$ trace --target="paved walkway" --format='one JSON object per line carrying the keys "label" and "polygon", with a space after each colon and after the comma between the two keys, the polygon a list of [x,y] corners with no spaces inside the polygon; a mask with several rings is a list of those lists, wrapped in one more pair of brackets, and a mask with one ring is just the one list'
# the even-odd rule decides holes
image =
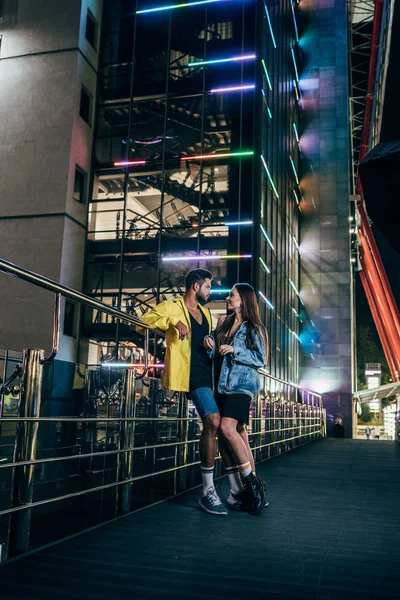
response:
{"label": "paved walkway", "polygon": [[[97,599],[102,600],[145,600],[182,599],[239,600],[273,598],[363,599],[400,598],[400,448],[394,442],[329,439],[313,443],[260,465],[258,474],[268,480],[270,506],[258,517],[233,512],[226,517],[209,516],[197,508],[198,490],[149,508],[4,566],[0,570],[0,595],[3,600]],[[227,484],[224,478],[218,488],[222,496],[227,492]]]}

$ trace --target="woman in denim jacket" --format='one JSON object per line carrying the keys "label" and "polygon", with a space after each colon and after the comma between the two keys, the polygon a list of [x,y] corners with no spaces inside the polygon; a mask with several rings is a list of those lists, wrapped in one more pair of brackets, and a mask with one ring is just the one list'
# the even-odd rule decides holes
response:
{"label": "woman in denim jacket", "polygon": [[213,335],[206,337],[204,343],[214,361],[216,377],[217,401],[221,415],[220,434],[221,432],[220,449],[227,473],[237,465],[246,494],[230,492],[227,499],[228,508],[238,505],[252,514],[258,514],[265,505],[265,484],[256,478],[254,471],[254,461],[250,450],[245,426],[249,423],[250,402],[260,392],[260,376],[257,370],[265,364],[267,357],[267,333],[259,315],[256,295],[251,285],[237,283],[232,289],[227,299],[227,307],[231,314],[220,319]]}

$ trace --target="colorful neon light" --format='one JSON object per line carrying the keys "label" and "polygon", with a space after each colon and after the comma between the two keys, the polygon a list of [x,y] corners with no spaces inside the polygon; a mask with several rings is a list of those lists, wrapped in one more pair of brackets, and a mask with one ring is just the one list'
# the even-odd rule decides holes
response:
{"label": "colorful neon light", "polygon": [[240,91],[244,91],[248,90],[255,89],[255,84],[244,84],[246,85],[237,86],[233,86],[217,88],[212,88],[209,93],[219,93]]}
{"label": "colorful neon light", "polygon": [[292,310],[298,319],[299,318],[300,318],[299,314],[293,306],[292,308],[291,306]]}
{"label": "colorful neon light", "polygon": [[211,293],[230,293],[231,290],[227,288],[218,288],[214,289],[211,289]]}
{"label": "colorful neon light", "polygon": [[189,7],[199,5],[218,2],[222,0],[197,0],[199,1],[189,3],[185,3],[181,4],[164,6],[155,8],[147,9],[140,10],[136,11],[136,14],[141,14],[169,10],[179,8]]}
{"label": "colorful neon light", "polygon": [[295,292],[298,297],[300,297],[299,293],[295,285],[291,279],[289,279],[289,282]]}
{"label": "colorful neon light", "polygon": [[293,0],[291,0],[291,7],[293,19],[294,24],[296,41],[299,42],[299,38],[297,25],[295,13],[294,7]]}
{"label": "colorful neon light", "polygon": [[262,88],[261,90],[263,97],[264,102],[266,106],[269,117],[272,121],[272,114],[268,105],[268,103],[266,97],[265,91]]}
{"label": "colorful neon light", "polygon": [[292,168],[295,178],[297,184],[299,185],[299,180],[298,178],[296,169],[292,158],[289,155],[289,157],[291,164]]}
{"label": "colorful neon light", "polygon": [[[121,363],[120,362],[112,363],[108,363],[104,362],[106,363],[101,363],[100,367],[117,368],[144,368],[147,366],[144,364]],[[165,364],[156,363],[158,364],[151,364],[147,365],[148,369],[157,368],[164,368]]]}
{"label": "colorful neon light", "polygon": [[192,62],[188,63],[188,67],[193,67],[204,66],[212,64],[216,64],[230,62],[237,62],[249,60],[252,60],[256,58],[255,53],[250,55],[243,55],[227,58],[215,59],[204,61],[196,62]]}
{"label": "colorful neon light", "polygon": [[197,155],[182,157],[180,159],[181,161],[188,160],[202,160],[216,158],[214,159],[229,157],[233,157],[250,156],[254,155],[254,151],[240,151],[242,152],[223,153],[219,154]]}
{"label": "colorful neon light", "polygon": [[270,309],[274,310],[274,306],[272,304],[265,296],[260,290],[259,293],[259,294],[263,300],[268,306]]}
{"label": "colorful neon light", "polygon": [[300,100],[300,94],[297,84],[295,80],[293,80],[294,87],[297,101],[299,102]]}
{"label": "colorful neon light", "polygon": [[277,47],[274,35],[268,9],[264,1],[264,6],[267,18],[270,31],[274,48],[276,49]]}
{"label": "colorful neon light", "polygon": [[292,238],[297,249],[298,250],[299,250],[299,246],[297,241],[294,235],[292,235]]}
{"label": "colorful neon light", "polygon": [[135,160],[133,161],[128,161],[114,162],[114,166],[131,166],[142,165],[146,164],[147,161],[143,160]]}
{"label": "colorful neon light", "polygon": [[248,225],[252,225],[253,223],[253,221],[249,221],[251,220],[247,221],[229,222],[225,222],[224,225],[229,226],[233,226]]}
{"label": "colorful neon light", "polygon": [[296,338],[300,343],[302,343],[299,337],[295,332],[290,330],[291,332]]}
{"label": "colorful neon light", "polygon": [[297,204],[299,207],[299,201],[298,196],[295,190],[293,188],[292,192],[293,190],[293,194],[295,198]]}
{"label": "colorful neon light", "polygon": [[167,257],[163,257],[162,260],[164,262],[189,261],[196,260],[194,261],[208,260],[212,260],[233,259],[252,258],[252,254],[244,254],[242,255],[201,255],[189,256]]}
{"label": "colorful neon light", "polygon": [[270,270],[264,261],[260,256],[259,259],[259,260],[264,269],[267,273],[270,273]]}
{"label": "colorful neon light", "polygon": [[292,126],[293,124],[293,129],[295,134],[296,140],[299,145],[300,142],[299,137],[296,125],[293,121]]}
{"label": "colorful neon light", "polygon": [[273,251],[274,249],[274,247],[272,243],[263,226],[260,223],[261,232],[262,230],[263,235],[268,243],[272,249]]}
{"label": "colorful neon light", "polygon": [[277,199],[279,198],[279,195],[277,191],[271,176],[264,158],[262,155],[260,155],[263,165],[268,177],[270,183],[274,193]]}
{"label": "colorful neon light", "polygon": [[272,91],[272,86],[271,82],[266,65],[264,59],[261,59],[261,60],[264,70],[268,85],[270,90]]}
{"label": "colorful neon light", "polygon": [[293,61],[295,73],[297,83],[299,82],[299,78],[295,56],[293,48],[291,48],[291,53]]}

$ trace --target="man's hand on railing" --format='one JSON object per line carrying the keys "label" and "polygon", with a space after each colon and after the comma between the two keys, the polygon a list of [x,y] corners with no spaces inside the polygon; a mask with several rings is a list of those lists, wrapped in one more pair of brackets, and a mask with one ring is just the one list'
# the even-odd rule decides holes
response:
{"label": "man's hand on railing", "polygon": [[178,321],[175,326],[175,327],[178,331],[179,335],[179,340],[181,340],[188,339],[189,335],[189,331],[187,326],[180,321]]}

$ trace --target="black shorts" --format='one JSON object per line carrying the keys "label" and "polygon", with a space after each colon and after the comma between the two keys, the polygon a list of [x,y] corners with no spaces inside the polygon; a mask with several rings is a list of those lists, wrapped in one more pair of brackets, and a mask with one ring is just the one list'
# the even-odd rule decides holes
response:
{"label": "black shorts", "polygon": [[251,401],[252,400],[250,396],[245,394],[228,394],[230,395],[217,394],[216,400],[222,418],[223,417],[229,417],[237,420],[239,424],[249,424],[249,417]]}

